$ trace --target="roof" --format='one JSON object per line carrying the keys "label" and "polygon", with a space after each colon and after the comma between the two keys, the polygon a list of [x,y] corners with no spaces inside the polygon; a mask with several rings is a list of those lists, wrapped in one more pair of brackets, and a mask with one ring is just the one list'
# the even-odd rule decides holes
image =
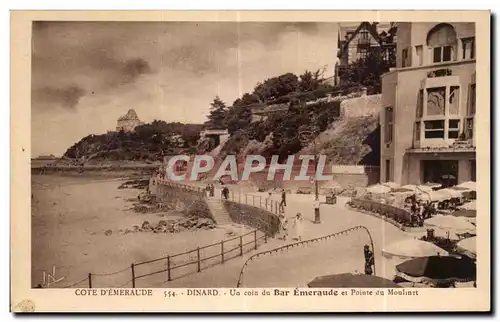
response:
{"label": "roof", "polygon": [[134,120],[139,119],[137,114],[134,109],[129,109],[127,113],[127,114],[124,115],[118,118],[118,120]]}

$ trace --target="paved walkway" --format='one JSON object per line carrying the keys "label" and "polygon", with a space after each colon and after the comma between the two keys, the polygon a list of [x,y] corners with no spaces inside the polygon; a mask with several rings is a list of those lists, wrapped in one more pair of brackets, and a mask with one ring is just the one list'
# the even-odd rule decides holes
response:
{"label": "paved walkway", "polygon": [[[250,287],[303,287],[316,276],[320,275],[349,272],[364,272],[363,246],[370,243],[366,233],[360,230],[338,238],[326,241],[293,248],[289,250],[260,257],[247,265],[243,277],[243,286]],[[289,194],[287,198],[286,217],[293,218],[298,211],[304,216],[303,240],[310,239],[327,235],[356,226],[362,225],[368,227],[374,241],[376,266],[376,275],[390,277],[395,264],[381,256],[381,248],[400,239],[409,238],[406,234],[394,226],[380,219],[348,209],[344,205],[348,198],[339,197],[336,205],[321,205],[321,224],[314,224],[314,211],[313,207],[314,195],[305,195]],[[193,275],[167,283],[165,287],[235,287],[242,267],[246,260],[256,252],[252,252],[242,257],[214,267]],[[262,245],[257,252],[278,247],[295,242],[290,240],[286,242],[277,238],[269,240],[268,244]],[[280,200],[280,194],[276,193],[270,197],[274,200]],[[268,197],[268,193],[251,193],[257,196]],[[322,196],[321,202],[326,198]],[[217,189],[216,194],[221,192]]]}

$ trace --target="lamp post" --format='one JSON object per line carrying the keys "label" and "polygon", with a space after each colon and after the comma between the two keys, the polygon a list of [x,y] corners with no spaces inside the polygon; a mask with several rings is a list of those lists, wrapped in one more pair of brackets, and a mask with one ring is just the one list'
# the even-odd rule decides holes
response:
{"label": "lamp post", "polygon": [[312,141],[313,145],[314,167],[314,174],[313,178],[315,187],[315,203],[314,207],[315,217],[314,223],[318,224],[321,223],[320,216],[319,205],[320,207],[319,198],[319,188],[318,181],[316,177],[317,167],[318,162],[316,146],[316,138],[312,135],[314,135],[314,131],[300,131],[298,135],[303,143],[308,142],[310,137],[313,137]]}

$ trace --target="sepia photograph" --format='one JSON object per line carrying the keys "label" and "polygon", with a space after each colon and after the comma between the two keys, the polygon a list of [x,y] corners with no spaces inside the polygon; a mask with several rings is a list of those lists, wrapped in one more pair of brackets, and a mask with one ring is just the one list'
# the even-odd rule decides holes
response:
{"label": "sepia photograph", "polygon": [[[32,19],[28,61],[31,82],[24,82],[29,103],[30,173],[22,193],[31,192],[31,203],[26,235],[30,275],[23,276],[33,293],[44,289],[71,290],[70,296],[142,296],[181,297],[186,301],[206,297],[235,296],[241,294],[272,297],[309,297],[350,296],[350,301],[363,301],[360,296],[381,295],[415,302],[423,289],[489,290],[490,285],[480,285],[478,265],[489,275],[489,248],[478,257],[477,237],[489,239],[489,211],[479,211],[477,200],[489,207],[489,187],[479,188],[479,180],[488,180],[488,172],[481,175],[475,159],[489,159],[489,145],[476,155],[476,147],[490,140],[479,135],[479,125],[489,132],[489,104],[479,105],[475,85],[490,87],[475,74],[479,54],[477,21],[463,19],[362,21],[315,21],[205,21],[116,21]],[[489,306],[489,298],[476,306]]]}

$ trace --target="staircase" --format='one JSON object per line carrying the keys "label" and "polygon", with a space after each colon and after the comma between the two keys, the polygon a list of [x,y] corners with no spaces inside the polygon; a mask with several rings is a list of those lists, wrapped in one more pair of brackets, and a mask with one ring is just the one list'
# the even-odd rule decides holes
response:
{"label": "staircase", "polygon": [[206,201],[212,215],[217,225],[227,225],[232,223],[233,222],[226,210],[222,202],[222,199],[211,197],[213,198],[207,198]]}

